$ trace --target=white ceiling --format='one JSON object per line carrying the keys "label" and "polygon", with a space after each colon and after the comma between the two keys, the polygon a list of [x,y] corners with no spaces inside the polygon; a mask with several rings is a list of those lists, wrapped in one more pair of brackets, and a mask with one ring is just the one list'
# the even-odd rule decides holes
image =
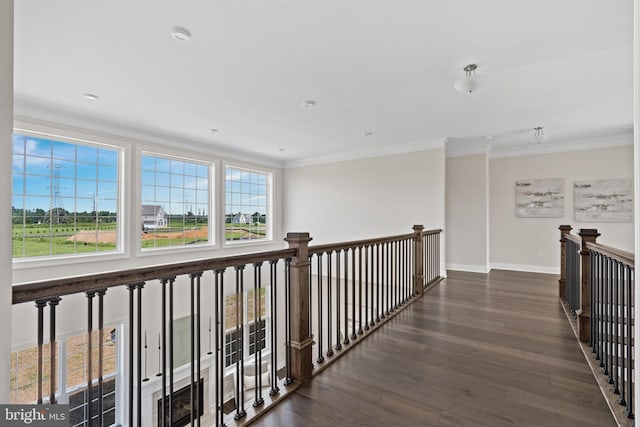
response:
{"label": "white ceiling", "polygon": [[[347,153],[413,147],[447,139],[455,143],[486,144],[482,137],[489,135],[499,144],[528,140],[534,126],[544,126],[551,137],[548,142],[628,132],[633,120],[633,2],[629,0],[287,0],[256,1],[240,0],[121,0],[99,1],[75,0],[20,0],[15,2],[15,87],[16,113],[25,105],[37,110],[91,119],[187,141],[251,153],[288,164]],[[468,63],[476,63],[489,84],[470,96],[457,92],[451,87]],[[188,29],[194,35],[188,42],[179,42],[169,35],[175,25]],[[313,109],[301,106],[308,98],[318,103]],[[98,94],[98,101],[85,100],[83,93]]]}

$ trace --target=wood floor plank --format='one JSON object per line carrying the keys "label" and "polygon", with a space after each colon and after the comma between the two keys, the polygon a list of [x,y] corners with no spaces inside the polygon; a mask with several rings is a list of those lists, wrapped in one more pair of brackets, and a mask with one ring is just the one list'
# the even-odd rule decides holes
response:
{"label": "wood floor plank", "polygon": [[255,423],[262,426],[489,426],[614,426],[615,422],[580,351],[557,297],[557,277],[552,275],[499,271],[486,274],[450,272],[449,277],[347,353]]}

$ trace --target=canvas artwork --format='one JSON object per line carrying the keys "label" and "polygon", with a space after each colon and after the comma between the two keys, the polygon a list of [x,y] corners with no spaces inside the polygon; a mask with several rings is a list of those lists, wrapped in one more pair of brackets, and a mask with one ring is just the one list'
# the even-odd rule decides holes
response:
{"label": "canvas artwork", "polygon": [[516,181],[516,216],[523,218],[560,218],[564,216],[564,179],[560,178],[554,178],[550,179],[538,179],[520,180]]}
{"label": "canvas artwork", "polygon": [[633,219],[633,186],[632,179],[610,179],[606,180],[581,181],[574,183],[574,211],[575,221],[580,222],[631,222]]}

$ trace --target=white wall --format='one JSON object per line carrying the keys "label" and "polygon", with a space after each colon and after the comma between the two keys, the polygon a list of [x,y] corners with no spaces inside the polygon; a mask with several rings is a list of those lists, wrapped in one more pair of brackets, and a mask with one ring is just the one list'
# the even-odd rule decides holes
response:
{"label": "white wall", "polygon": [[489,201],[488,174],[488,158],[486,154],[447,158],[446,167],[446,263],[447,269],[487,273],[489,269],[488,256],[488,230],[489,225],[488,206]]}
{"label": "white wall", "polygon": [[[597,228],[602,235],[597,242],[629,251],[634,251],[633,223],[576,223],[573,217],[573,181],[633,177],[633,146],[627,145],[602,149],[490,159],[490,260],[492,268],[522,270],[555,273],[559,273],[559,236],[558,225],[563,224],[572,225],[576,234],[580,228]],[[565,192],[565,213],[563,218],[517,218],[515,214],[515,180],[537,178],[564,178]]]}
{"label": "white wall", "polygon": [[443,228],[444,224],[445,153],[443,147],[432,150],[292,168],[284,169],[284,229],[290,231],[308,231],[314,240],[311,244],[328,243],[409,233],[413,224],[423,224],[426,229]]}
{"label": "white wall", "polygon": [[11,214],[8,208],[11,204],[11,181],[12,159],[8,154],[13,128],[13,28],[14,4],[13,0],[0,1],[0,139],[3,143],[5,148],[5,155],[0,156],[0,206],[4,207],[0,213],[0,272],[2,272],[0,282],[0,324],[3,332],[0,336],[0,402],[9,402],[10,382],[9,374],[10,370],[10,362],[11,340],[9,334],[11,327],[11,289],[12,281],[11,266],[12,262],[11,225]]}

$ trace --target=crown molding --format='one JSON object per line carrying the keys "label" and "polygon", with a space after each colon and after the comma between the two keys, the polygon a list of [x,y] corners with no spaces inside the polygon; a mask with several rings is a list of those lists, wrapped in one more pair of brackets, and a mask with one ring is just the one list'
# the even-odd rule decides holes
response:
{"label": "crown molding", "polygon": [[446,138],[438,138],[429,140],[410,143],[391,145],[372,148],[365,150],[357,150],[345,152],[285,161],[284,168],[290,168],[340,162],[345,161],[387,156],[443,148],[445,148]]}
{"label": "crown molding", "polygon": [[618,135],[608,136],[593,138],[575,139],[553,142],[553,141],[540,144],[520,146],[497,146],[489,145],[488,154],[489,158],[501,158],[554,153],[560,152],[589,150],[629,145],[633,145],[633,134],[620,134]]}

